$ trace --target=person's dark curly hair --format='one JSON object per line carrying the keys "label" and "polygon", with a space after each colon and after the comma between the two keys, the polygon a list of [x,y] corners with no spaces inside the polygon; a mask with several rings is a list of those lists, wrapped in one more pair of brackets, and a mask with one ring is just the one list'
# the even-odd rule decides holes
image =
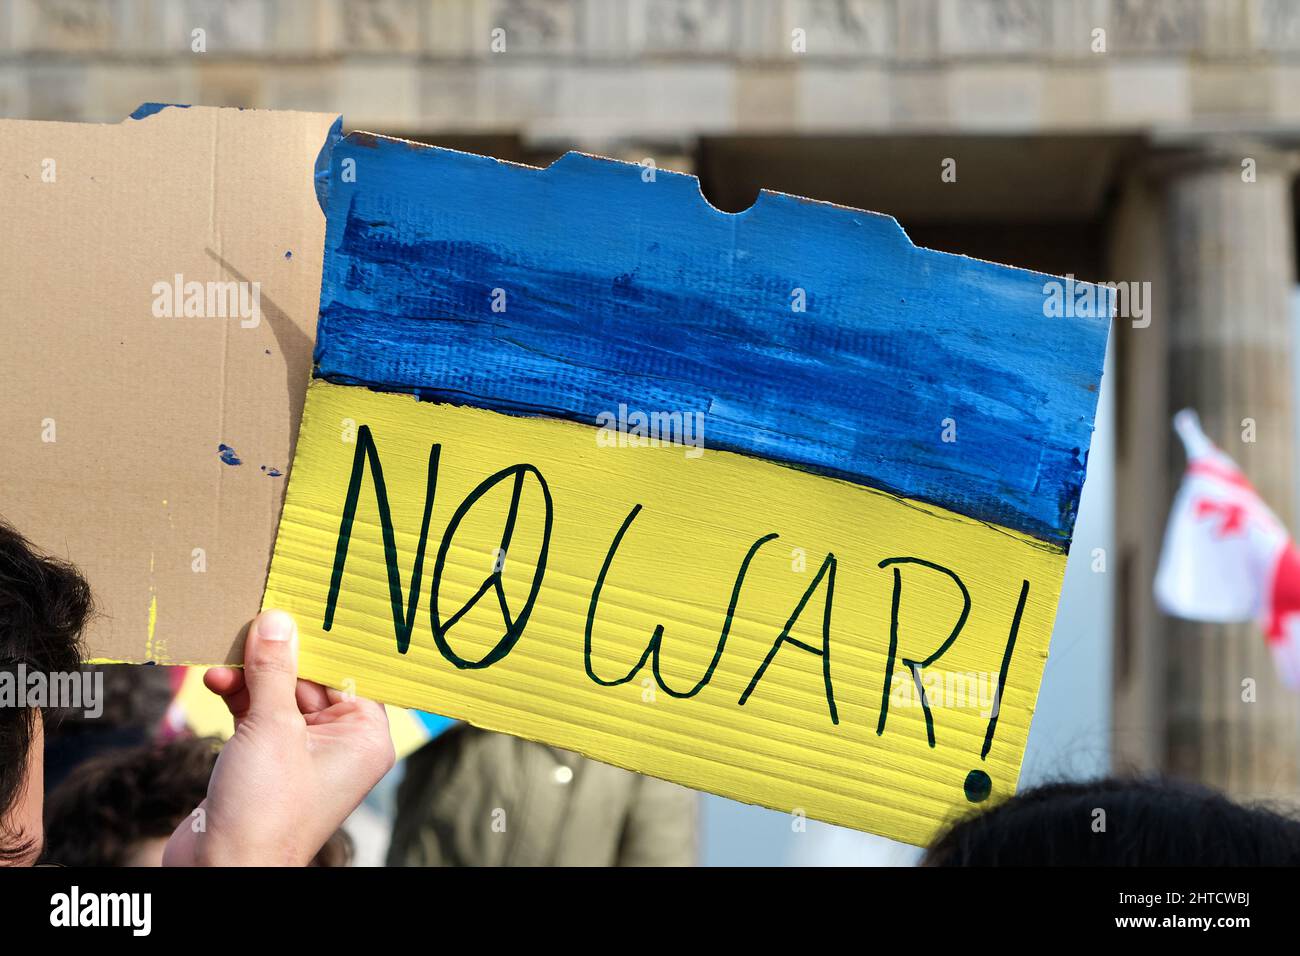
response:
{"label": "person's dark curly hair", "polygon": [[[16,682],[20,672],[53,674],[77,671],[82,659],[81,633],[93,608],[89,586],[73,566],[37,552],[18,532],[0,520],[0,672],[8,672],[7,682]],[[30,751],[39,711],[29,707],[0,706],[0,822],[5,818],[25,789]],[[33,852],[36,837],[6,832],[0,825],[0,863],[21,859]]]}
{"label": "person's dark curly hair", "polygon": [[210,738],[184,738],[162,745],[123,748],[109,751],[81,763],[45,797],[45,860],[67,866],[124,866],[130,863],[133,852],[144,840],[169,837],[182,820],[203,802],[220,743]]}
{"label": "person's dark curly hair", "polygon": [[1026,790],[989,809],[958,821],[931,844],[920,863],[927,866],[1300,866],[1300,821],[1264,807],[1240,805],[1218,791],[1194,784],[1150,779],[1106,779],[1084,782],[1054,783]]}
{"label": "person's dark curly hair", "polygon": [[[206,797],[208,783],[222,744],[215,738],[186,737],[162,744],[112,750],[79,764],[45,799],[45,861],[67,866],[130,866],[142,842],[169,837]],[[351,856],[351,842],[341,830],[318,852],[312,866],[347,866]]]}

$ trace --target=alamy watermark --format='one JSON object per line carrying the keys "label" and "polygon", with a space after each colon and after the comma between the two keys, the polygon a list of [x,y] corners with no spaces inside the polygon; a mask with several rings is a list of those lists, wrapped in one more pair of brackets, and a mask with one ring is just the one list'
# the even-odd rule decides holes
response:
{"label": "alamy watermark", "polygon": [[135,937],[151,935],[151,924],[152,897],[150,892],[103,892],[83,891],[75,883],[68,891],[53,894],[50,899],[50,926],[58,928],[110,928],[117,927],[130,929]]}
{"label": "alamy watermark", "polygon": [[630,410],[626,404],[619,404],[617,413],[604,411],[596,415],[596,441],[598,447],[658,447],[662,445],[676,445],[684,447],[686,457],[695,458],[703,455],[704,443],[705,417],[704,412],[674,411],[646,411]]}
{"label": "alamy watermark", "polygon": [[81,711],[84,718],[97,719],[103,714],[103,671],[46,672],[28,669],[25,663],[19,663],[15,666],[0,668],[0,708],[32,708],[44,710]]}
{"label": "alamy watermark", "polygon": [[1114,303],[1114,317],[1131,319],[1133,328],[1145,328],[1150,325],[1151,285],[1150,281],[1092,282],[1077,281],[1072,273],[1062,279],[1045,282],[1042,288],[1044,297],[1043,310],[1045,316],[1050,318],[1071,317],[1107,317],[1110,302]]}
{"label": "alamy watermark", "polygon": [[151,290],[153,295],[152,314],[158,318],[239,318],[241,328],[255,328],[261,323],[260,294],[260,281],[185,281],[183,274],[174,274],[172,281],[155,281]]}
{"label": "alamy watermark", "polygon": [[927,670],[917,667],[909,672],[906,668],[894,676],[889,694],[891,707],[927,706],[931,709],[975,709],[983,719],[997,715],[1000,706],[999,675],[994,673]]}

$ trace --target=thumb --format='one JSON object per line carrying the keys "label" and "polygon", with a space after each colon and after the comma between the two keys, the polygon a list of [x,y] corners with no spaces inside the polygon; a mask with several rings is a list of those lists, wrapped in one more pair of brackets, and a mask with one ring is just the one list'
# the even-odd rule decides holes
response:
{"label": "thumb", "polygon": [[297,634],[296,621],[287,613],[276,609],[261,612],[250,624],[244,650],[245,683],[249,694],[249,714],[269,714],[283,711],[298,716],[295,693],[297,682]]}

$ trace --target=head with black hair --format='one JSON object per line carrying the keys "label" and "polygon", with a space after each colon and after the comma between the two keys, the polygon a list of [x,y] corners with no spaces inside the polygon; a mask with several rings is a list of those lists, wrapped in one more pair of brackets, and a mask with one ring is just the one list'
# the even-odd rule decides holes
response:
{"label": "head with black hair", "polygon": [[[207,795],[208,786],[222,743],[214,738],[183,737],[168,742],[108,750],[78,765],[47,797],[45,812],[45,859],[57,865],[85,867],[161,866],[164,848],[173,831],[188,818],[197,821],[196,810]],[[349,866],[353,843],[342,829],[328,840],[312,861],[312,866],[329,867]]]}
{"label": "head with black hair", "polygon": [[[0,521],[0,672],[8,672],[11,684],[24,674],[75,672],[82,661],[80,635],[92,608],[89,587],[74,567],[39,553],[17,531]],[[0,865],[30,863],[38,855],[42,841],[43,765],[43,712],[30,706],[0,705]]]}
{"label": "head with black hair", "polygon": [[1055,783],[1027,790],[988,810],[958,821],[932,843],[921,861],[925,866],[1276,866],[1300,864],[1300,821],[1268,808],[1238,804],[1217,791],[1191,784],[1156,780],[1111,778],[1079,783]]}

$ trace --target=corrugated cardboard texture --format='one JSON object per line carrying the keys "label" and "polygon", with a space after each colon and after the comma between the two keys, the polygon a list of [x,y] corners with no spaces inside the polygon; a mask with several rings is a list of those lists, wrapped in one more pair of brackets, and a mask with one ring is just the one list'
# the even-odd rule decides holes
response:
{"label": "corrugated cardboard texture", "polygon": [[[92,657],[126,661],[214,663],[238,659],[240,630],[259,606],[310,367],[325,224],[313,185],[314,166],[336,117],[330,114],[173,107],[111,125],[0,121],[0,262],[0,325],[4,346],[0,403],[0,515],[43,548],[75,563],[90,579],[99,610],[87,638]],[[173,285],[178,274],[187,282],[258,282],[261,322],[209,316],[156,317],[159,283]]]}

